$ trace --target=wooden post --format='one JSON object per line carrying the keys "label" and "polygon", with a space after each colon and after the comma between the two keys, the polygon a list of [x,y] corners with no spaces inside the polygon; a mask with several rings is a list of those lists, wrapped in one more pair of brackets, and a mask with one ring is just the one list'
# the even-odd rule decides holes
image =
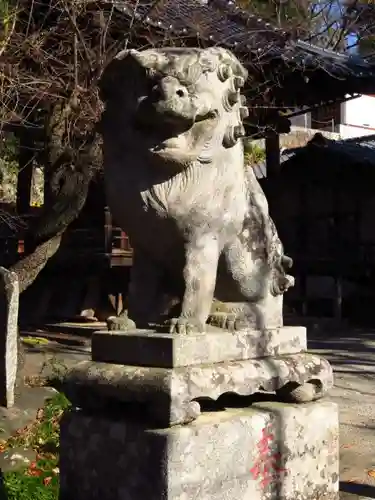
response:
{"label": "wooden post", "polygon": [[271,133],[265,138],[266,162],[267,174],[267,178],[271,178],[280,173],[280,145],[279,134],[275,133]]}
{"label": "wooden post", "polygon": [[334,317],[338,324],[342,321],[342,276],[338,274],[335,278],[335,296],[334,313]]}
{"label": "wooden post", "polygon": [[109,207],[105,206],[104,209],[104,252],[109,260],[111,259],[112,249],[112,237],[113,233],[112,229],[112,217],[110,212]]}
{"label": "wooden post", "polygon": [[341,242],[340,219],[341,212],[340,207],[340,200],[338,186],[332,187],[333,205],[334,214],[333,215],[334,226],[332,234],[334,238],[334,244],[335,274],[334,278],[335,286],[335,294],[333,312],[335,321],[336,320],[339,324],[342,320],[342,286],[344,266],[343,253],[345,246]]}
{"label": "wooden post", "polygon": [[275,133],[269,133],[265,140],[266,168],[267,200],[268,198],[269,209],[271,217],[273,217],[273,202],[277,196],[278,188],[278,183],[274,183],[273,180],[275,178],[279,175],[280,169],[280,154],[279,135]]}
{"label": "wooden post", "polygon": [[307,232],[308,216],[307,200],[308,194],[308,188],[305,182],[298,182],[299,196],[299,215],[298,219],[299,235],[299,246],[300,268],[300,293],[302,301],[302,316],[305,317],[308,315],[308,296],[307,289],[308,265],[307,258],[309,253],[308,250],[308,236]]}

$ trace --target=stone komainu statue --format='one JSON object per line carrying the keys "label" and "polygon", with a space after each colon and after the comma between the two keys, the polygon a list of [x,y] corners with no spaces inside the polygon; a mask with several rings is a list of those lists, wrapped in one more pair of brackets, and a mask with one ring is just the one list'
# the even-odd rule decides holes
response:
{"label": "stone komainu statue", "polygon": [[114,319],[109,328],[116,329],[137,325],[160,322],[166,293],[179,299],[179,313],[170,320],[171,332],[186,333],[203,330],[207,321],[226,328],[270,328],[282,325],[282,295],[294,281],[286,272],[293,262],[283,254],[283,248],[269,214],[267,201],[252,169],[244,167],[243,145],[241,139],[245,133],[242,122],[248,113],[241,91],[247,77],[247,71],[230,52],[221,48],[196,49],[192,48],[167,48],[141,51],[121,51],[105,70],[101,80],[100,89],[105,108],[101,123],[103,139],[105,177],[108,202],[115,220],[129,236],[135,252],[129,295],[128,315]]}

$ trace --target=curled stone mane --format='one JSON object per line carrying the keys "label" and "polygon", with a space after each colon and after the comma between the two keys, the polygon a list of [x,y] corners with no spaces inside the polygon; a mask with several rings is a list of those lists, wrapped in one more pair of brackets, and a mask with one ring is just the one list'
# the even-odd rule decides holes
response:
{"label": "curled stone mane", "polygon": [[143,70],[145,78],[151,79],[160,74],[176,78],[180,84],[194,91],[194,87],[205,73],[216,73],[218,81],[224,84],[223,91],[221,98],[223,110],[227,113],[227,126],[222,141],[225,148],[233,147],[241,137],[245,136],[245,130],[243,126],[243,121],[249,114],[246,105],[246,97],[239,92],[244,87],[247,76],[247,71],[233,54],[222,48],[215,47],[206,49],[174,48],[152,49],[141,52],[134,50],[125,50],[119,53],[105,71],[100,83],[100,94],[104,103],[115,102],[119,89],[125,89],[131,82],[126,78],[126,74],[134,69],[134,62],[138,63],[139,67]]}

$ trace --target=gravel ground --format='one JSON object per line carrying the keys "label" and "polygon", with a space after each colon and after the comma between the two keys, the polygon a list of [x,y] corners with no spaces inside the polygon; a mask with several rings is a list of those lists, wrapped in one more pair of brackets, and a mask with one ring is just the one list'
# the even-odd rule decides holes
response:
{"label": "gravel ground", "polygon": [[[328,397],[339,405],[340,415],[340,462],[341,500],[368,499],[375,499],[375,330],[353,329],[345,329],[345,331],[328,332],[318,331],[309,334],[309,349],[326,357],[332,363],[335,373],[335,386]],[[374,469],[374,478],[370,475]]]}

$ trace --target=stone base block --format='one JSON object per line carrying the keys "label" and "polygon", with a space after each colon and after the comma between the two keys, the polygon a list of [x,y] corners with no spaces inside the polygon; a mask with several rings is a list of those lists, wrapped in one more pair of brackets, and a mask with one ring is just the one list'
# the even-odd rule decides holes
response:
{"label": "stone base block", "polygon": [[61,479],[60,500],[167,500],[339,500],[338,437],[338,410],[335,404],[323,401],[302,405],[287,405],[279,403],[255,403],[251,407],[204,414],[188,425],[162,429],[151,429],[134,422],[125,420],[123,416],[89,415],[77,410],[67,414],[63,419],[61,427],[60,469]]}
{"label": "stone base block", "polygon": [[259,330],[251,329],[231,332],[224,329],[207,326],[207,332],[203,334],[181,335],[160,333],[150,330],[138,330],[126,332],[117,331],[113,333],[99,331],[94,333],[92,339],[92,361],[118,364],[168,368],[246,360],[288,354],[293,354],[306,351],[307,347],[306,328],[298,326]]}
{"label": "stone base block", "polygon": [[301,353],[287,356],[223,363],[198,365],[168,369],[164,368],[144,367],[86,361],[79,363],[65,375],[63,389],[73,404],[87,410],[95,410],[100,407],[105,408],[112,401],[133,404],[142,404],[152,423],[161,427],[188,423],[200,415],[200,399],[205,398],[216,400],[224,394],[229,393],[247,396],[260,391],[275,392],[283,392],[291,386],[296,387],[310,384],[312,394],[309,399],[298,398],[302,402],[309,401],[323,397],[333,385],[332,367],[325,359],[308,353]]}

